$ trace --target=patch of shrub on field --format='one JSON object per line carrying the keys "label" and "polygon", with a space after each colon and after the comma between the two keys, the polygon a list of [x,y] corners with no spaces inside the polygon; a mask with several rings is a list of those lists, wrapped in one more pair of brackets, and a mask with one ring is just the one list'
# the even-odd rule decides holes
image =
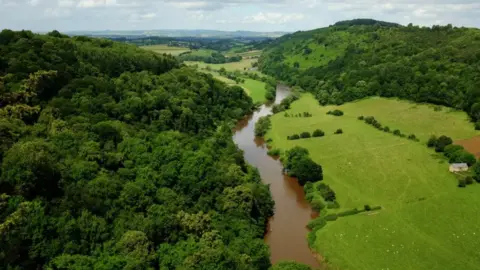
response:
{"label": "patch of shrub on field", "polygon": [[324,183],[319,183],[316,188],[320,193],[320,194],[325,200],[326,201],[332,201],[330,202],[336,201],[336,195],[334,191],[330,188],[330,186]]}
{"label": "patch of shrub on field", "polygon": [[472,166],[476,163],[476,159],[474,155],[466,151],[463,146],[450,144],[444,148],[443,154],[449,159],[449,163],[467,163],[468,166]]}
{"label": "patch of shrub on field", "polygon": [[[281,101],[280,104],[277,104],[272,107],[272,112],[275,114],[290,109],[291,104],[295,101],[299,99],[300,93],[296,91],[295,91]],[[286,117],[290,117],[290,116],[287,112],[285,115]]]}
{"label": "patch of shrub on field", "polygon": [[319,217],[312,220],[308,223],[307,227],[313,231],[313,230],[317,230],[323,228],[327,223],[327,221],[323,218],[325,217]]}
{"label": "patch of shrub on field", "polygon": [[325,132],[319,129],[317,129],[312,133],[312,137],[323,137],[325,134]]}
{"label": "patch of shrub on field", "polygon": [[308,132],[302,132],[300,135],[301,138],[310,138],[311,136],[312,135]]}
{"label": "patch of shrub on field", "polygon": [[296,134],[294,134],[290,136],[287,136],[287,140],[292,141],[294,141],[300,139],[300,135]]}
{"label": "patch of shrub on field", "polygon": [[390,132],[390,128],[387,126],[386,125],[383,129],[383,131],[389,133]]}
{"label": "patch of shrub on field", "polygon": [[326,207],[324,203],[320,200],[316,199],[313,199],[311,202],[311,206],[312,210],[316,212],[320,212],[322,210]]}
{"label": "patch of shrub on field", "polygon": [[363,121],[364,120],[364,116],[360,116],[356,119]]}
{"label": "patch of shrub on field", "polygon": [[467,184],[466,185],[466,180],[464,179],[459,179],[458,187],[463,188],[465,188]]}
{"label": "patch of shrub on field", "polygon": [[466,186],[467,185],[471,185],[475,182],[474,181],[473,177],[469,176],[465,177]]}
{"label": "patch of shrub on field", "polygon": [[267,153],[268,155],[273,156],[280,156],[281,152],[281,150],[279,149],[270,149]]}
{"label": "patch of shrub on field", "polygon": [[[310,113],[308,112],[304,112],[302,113],[295,114],[291,114],[285,113],[284,116],[287,117],[302,117],[306,118],[314,116]],[[273,109],[272,110],[273,112]]]}
{"label": "patch of shrub on field", "polygon": [[284,160],[285,171],[289,176],[297,178],[300,185],[304,185],[308,182],[315,182],[323,180],[323,171],[321,165],[316,163],[309,157],[309,153],[307,149],[297,146],[287,151]]}
{"label": "patch of shrub on field", "polygon": [[339,203],[337,201],[329,202],[331,201],[327,202],[326,203],[327,209],[339,209],[340,207]]}
{"label": "patch of shrub on field", "polygon": [[329,111],[328,110],[327,115],[339,116],[343,116],[344,115],[343,111],[336,109],[337,110]]}
{"label": "patch of shrub on field", "polygon": [[333,133],[336,134],[343,134],[343,130],[342,129],[338,129]]}
{"label": "patch of shrub on field", "polygon": [[453,142],[453,140],[451,138],[444,135],[441,136],[437,138],[437,137],[433,135],[433,136],[430,137],[427,143],[427,146],[430,147],[434,147],[436,152],[444,152],[445,147],[452,144]]}
{"label": "patch of shrub on field", "polygon": [[259,119],[255,125],[255,131],[254,129],[255,136],[259,137],[263,137],[271,127],[271,121],[269,116],[265,116],[260,118]]}

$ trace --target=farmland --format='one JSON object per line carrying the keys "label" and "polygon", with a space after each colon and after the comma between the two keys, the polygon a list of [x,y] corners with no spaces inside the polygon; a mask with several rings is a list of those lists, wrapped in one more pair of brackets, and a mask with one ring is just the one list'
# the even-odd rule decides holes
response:
{"label": "farmland", "polygon": [[142,46],[141,48],[155,52],[161,54],[170,54],[174,56],[180,55],[182,53],[190,51],[190,49],[189,48],[181,47],[173,47],[165,45],[152,45],[150,46]]}
{"label": "farmland", "polygon": [[[480,221],[477,214],[480,209],[480,185],[476,184],[463,189],[457,188],[457,178],[448,172],[448,161],[441,155],[426,147],[425,142],[430,135],[447,135],[456,140],[469,138],[479,134],[467,120],[466,114],[442,107],[416,104],[393,99],[371,98],[339,106],[319,106],[317,101],[310,95],[303,95],[287,112],[290,116],[309,111],[314,117],[287,117],[283,112],[272,116],[272,128],[265,137],[273,140],[272,146],[284,150],[297,146],[307,148],[312,159],[324,167],[324,180],[336,193],[340,208],[328,212],[340,212],[354,208],[363,209],[364,205],[382,206],[380,211],[362,213],[330,222],[323,228],[314,232],[315,238],[311,247],[326,258],[331,265],[344,269],[475,269],[480,256],[476,247],[480,240]],[[415,134],[419,141],[413,141],[380,131],[356,119],[359,115],[373,116],[383,124],[407,134]],[[323,129],[325,137],[288,141],[287,136],[305,131],[311,132],[316,129]],[[325,113],[335,109],[341,109],[346,115],[340,117],[330,116]],[[333,136],[334,130],[343,129],[343,134]]]}
{"label": "farmland", "polygon": [[186,62],[187,65],[198,65],[199,68],[204,68],[209,67],[214,70],[218,70],[222,68],[224,68],[228,71],[234,71],[238,70],[243,71],[253,66],[251,65],[258,60],[254,59],[244,59],[239,62],[234,62],[222,64],[209,64],[201,62],[187,61]]}

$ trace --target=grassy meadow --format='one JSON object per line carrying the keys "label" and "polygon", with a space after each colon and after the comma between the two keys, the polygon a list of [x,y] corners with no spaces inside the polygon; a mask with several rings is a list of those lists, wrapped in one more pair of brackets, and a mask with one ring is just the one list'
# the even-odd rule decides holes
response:
{"label": "grassy meadow", "polygon": [[[334,211],[344,211],[354,208],[363,209],[363,205],[381,206],[382,210],[343,217],[329,223],[323,228],[315,232],[316,239],[312,247],[336,267],[343,269],[478,269],[480,254],[477,247],[480,242],[480,217],[477,213],[480,209],[480,185],[475,185],[462,189],[457,187],[457,178],[448,171],[448,160],[426,147],[425,142],[430,135],[447,135],[455,140],[478,135],[464,113],[392,99],[376,98],[366,99],[340,106],[319,106],[314,97],[308,94],[292,104],[288,114],[296,114],[306,112],[313,114],[310,118],[285,117],[284,112],[272,116],[272,128],[265,137],[273,139],[272,146],[284,150],[297,146],[308,148],[312,159],[322,165],[324,172],[324,180],[336,193],[340,208]],[[375,117],[382,125],[401,130],[405,134],[414,134],[421,140],[417,142],[380,131],[356,118],[361,115]],[[325,137],[288,141],[287,136],[306,131],[312,132],[318,128],[325,131]],[[326,115],[326,111],[340,108],[346,115],[339,117]],[[334,130],[343,129],[344,134],[334,135]]]}
{"label": "grassy meadow", "polygon": [[186,61],[184,62],[188,65],[198,65],[199,68],[205,68],[208,66],[213,70],[218,70],[222,68],[222,67],[226,69],[228,71],[234,71],[238,70],[243,71],[246,69],[251,68],[253,63],[257,61],[257,59],[243,59],[242,61],[238,62],[234,62],[222,64],[209,64],[202,62],[190,61]]}
{"label": "grassy meadow", "polygon": [[170,54],[174,56],[177,56],[181,54],[182,53],[190,51],[190,49],[189,48],[181,47],[173,47],[166,45],[153,45],[149,46],[142,46],[141,48],[155,52],[161,54]]}
{"label": "grassy meadow", "polygon": [[262,104],[265,100],[266,88],[266,84],[263,82],[247,78],[244,78],[245,82],[240,84],[246,91],[251,97],[254,103],[258,102],[262,102]]}

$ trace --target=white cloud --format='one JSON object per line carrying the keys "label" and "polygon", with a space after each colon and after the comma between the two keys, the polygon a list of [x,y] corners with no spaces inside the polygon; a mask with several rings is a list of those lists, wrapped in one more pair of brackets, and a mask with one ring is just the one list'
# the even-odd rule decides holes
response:
{"label": "white cloud", "polygon": [[113,6],[117,4],[116,1],[117,0],[81,0],[77,5],[78,7],[85,8],[90,8],[102,6]]}
{"label": "white cloud", "polygon": [[37,6],[40,2],[40,0],[29,0],[28,3],[29,5],[33,6]]}
{"label": "white cloud", "polygon": [[71,0],[58,0],[58,6],[61,7],[73,7],[75,5],[75,1]]}
{"label": "white cloud", "polygon": [[265,12],[259,12],[259,13],[252,15],[244,17],[243,21],[241,22],[246,23],[260,23],[277,24],[281,24],[286,23],[291,21],[295,21],[304,19],[305,17],[303,14],[297,13],[284,14],[280,13],[269,12],[263,13]]}

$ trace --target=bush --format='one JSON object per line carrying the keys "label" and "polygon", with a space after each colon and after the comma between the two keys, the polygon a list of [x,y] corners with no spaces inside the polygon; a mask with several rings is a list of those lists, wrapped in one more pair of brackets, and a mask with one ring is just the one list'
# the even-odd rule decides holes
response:
{"label": "bush", "polygon": [[436,152],[443,152],[446,146],[447,146],[453,143],[453,140],[449,137],[443,135],[438,138],[436,142],[435,149]]}
{"label": "bush", "polygon": [[360,116],[356,119],[360,120],[364,120],[364,116]]}
{"label": "bush", "polygon": [[343,111],[337,109],[333,111],[328,111],[327,114],[330,115],[338,116],[342,116],[344,115]]}
{"label": "bush", "polygon": [[409,141],[410,140],[416,141],[417,139],[417,138],[414,134],[410,134],[408,137]]}
{"label": "bush", "polygon": [[466,185],[470,185],[474,183],[474,179],[470,176],[467,176],[465,179],[465,181]]}
{"label": "bush", "polygon": [[262,137],[263,137],[270,128],[271,126],[271,122],[269,117],[267,116],[263,116],[265,117],[261,117],[255,125],[255,131],[254,129],[255,135],[255,136]]}
{"label": "bush", "polygon": [[267,154],[271,156],[279,156],[281,153],[280,149],[272,149],[268,151]]}
{"label": "bush", "polygon": [[295,135],[288,136],[287,139],[290,140],[296,140],[300,139],[300,136],[297,134],[293,134]]}
{"label": "bush", "polygon": [[311,136],[312,135],[308,132],[302,132],[300,135],[301,138],[310,138]]}
{"label": "bush", "polygon": [[436,136],[432,135],[429,139],[427,143],[427,146],[431,148],[431,147],[435,147],[437,144],[437,142],[438,138]]}
{"label": "bush", "polygon": [[370,205],[365,205],[364,208],[364,210],[368,212],[369,211],[371,211],[371,209]]}
{"label": "bush", "polygon": [[401,134],[400,130],[397,129],[393,131],[393,134],[396,136],[401,136]]}
{"label": "bush", "polygon": [[458,187],[463,188],[465,188],[467,184],[466,185],[466,180],[464,179],[460,179],[458,185]]}
{"label": "bush", "polygon": [[315,137],[322,137],[326,134],[322,131],[323,130],[317,129],[313,132],[312,136]]}
{"label": "bush", "polygon": [[336,200],[336,195],[334,191],[326,184],[325,183],[321,183],[317,186],[317,190],[321,193],[320,194],[325,200],[326,201],[330,201],[332,202]]}
{"label": "bush", "polygon": [[386,132],[390,132],[390,128],[387,126],[383,128],[383,131]]}
{"label": "bush", "polygon": [[299,184],[303,186],[308,182],[314,182],[323,180],[323,171],[321,166],[309,158],[308,154],[308,150],[304,148],[298,146],[293,148],[286,152],[285,159],[285,169],[291,177],[297,177]]}
{"label": "bush", "polygon": [[341,129],[337,129],[334,134],[343,134],[343,130]]}
{"label": "bush", "polygon": [[325,204],[320,200],[317,199],[317,200],[314,199],[311,203],[312,210],[316,212],[319,212],[325,208]]}
{"label": "bush", "polygon": [[355,209],[345,211],[337,214],[340,217],[342,217],[354,215],[360,213],[360,212],[357,208],[353,208]]}
{"label": "bush", "polygon": [[327,215],[324,217],[325,221],[334,221],[338,219],[338,216],[335,214],[331,214]]}
{"label": "bush", "polygon": [[325,203],[327,203],[327,209],[336,209],[340,208],[340,206],[338,202],[336,201],[334,201],[332,202],[329,201]]}
{"label": "bush", "polygon": [[477,121],[475,124],[475,130],[480,130],[480,121]]}
{"label": "bush", "polygon": [[321,217],[319,217],[312,220],[308,223],[307,227],[312,230],[317,230],[323,228],[327,223],[325,219]]}

